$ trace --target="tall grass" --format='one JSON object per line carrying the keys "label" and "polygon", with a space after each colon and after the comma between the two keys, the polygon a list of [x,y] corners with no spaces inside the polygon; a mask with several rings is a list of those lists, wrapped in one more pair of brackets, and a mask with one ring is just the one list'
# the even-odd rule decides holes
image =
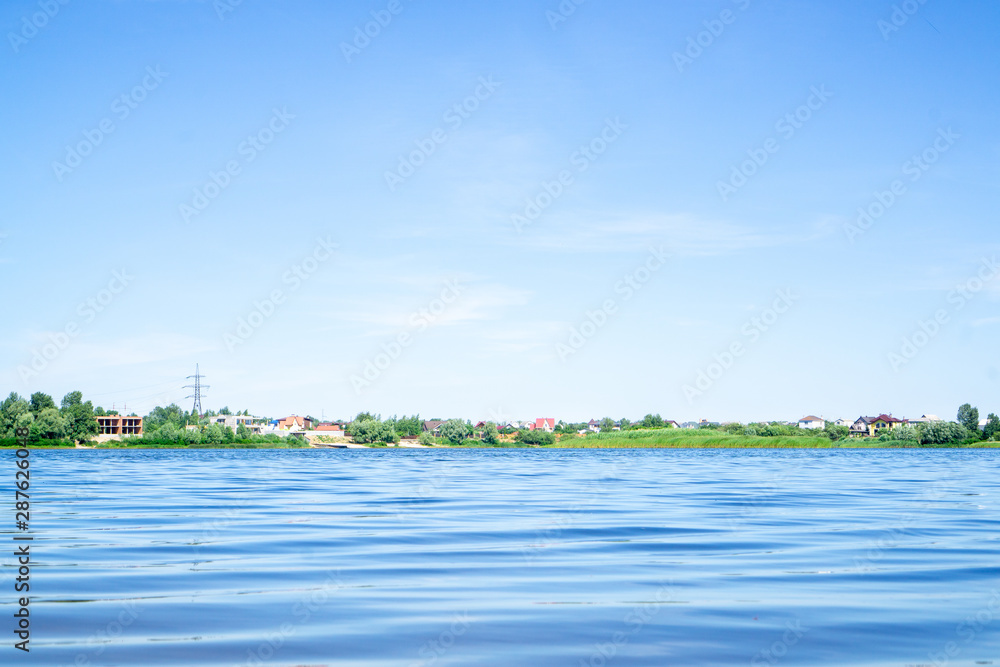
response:
{"label": "tall grass", "polygon": [[676,429],[665,429],[661,430],[640,430],[590,434],[584,437],[562,439],[551,447],[564,448],[829,448],[837,446],[828,438],[821,436],[784,436],[766,437],[724,434],[714,430]]}

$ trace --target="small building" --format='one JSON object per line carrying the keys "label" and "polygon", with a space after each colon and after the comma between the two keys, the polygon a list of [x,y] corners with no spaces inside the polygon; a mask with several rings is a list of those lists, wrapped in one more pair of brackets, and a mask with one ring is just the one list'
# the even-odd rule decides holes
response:
{"label": "small building", "polygon": [[253,434],[258,434],[262,432],[262,428],[260,424],[254,424],[256,418],[246,415],[216,415],[208,419],[210,425],[217,424],[229,428],[235,433],[241,424]]}
{"label": "small building", "polygon": [[909,420],[908,419],[909,423],[916,424],[932,423],[944,421],[935,415],[931,415],[925,414],[920,416],[922,417]]}
{"label": "small building", "polygon": [[591,432],[600,432],[600,424],[598,420],[591,419],[587,425],[587,430]]}
{"label": "small building", "polygon": [[850,430],[850,435],[873,437],[886,430],[892,430],[906,424],[906,420],[898,419],[886,414],[882,414],[876,417],[870,417],[862,416],[851,425]]}
{"label": "small building", "polygon": [[814,429],[821,430],[825,428],[826,424],[825,420],[823,418],[810,415],[805,417],[804,417],[798,421],[798,427],[805,429]]}
{"label": "small building", "polygon": [[445,420],[431,420],[427,421],[424,421],[422,425],[422,431],[431,433],[433,435],[437,434],[440,428],[445,422]]}
{"label": "small building", "polygon": [[98,435],[139,436],[143,435],[143,418],[135,416],[106,415],[95,417],[98,424]]}
{"label": "small building", "polygon": [[534,425],[534,430],[541,430],[547,432],[553,432],[555,427],[555,418],[537,418]]}
{"label": "small building", "polygon": [[321,422],[315,426],[315,431],[322,432],[338,433],[344,431],[344,427],[342,422]]}
{"label": "small building", "polygon": [[312,420],[306,417],[302,417],[293,415],[280,420],[271,420],[276,430],[287,431],[304,431],[313,429],[313,424]]}
{"label": "small building", "polygon": [[671,420],[669,420],[664,422],[665,427],[676,428],[681,428],[681,425],[676,422],[677,421]]}

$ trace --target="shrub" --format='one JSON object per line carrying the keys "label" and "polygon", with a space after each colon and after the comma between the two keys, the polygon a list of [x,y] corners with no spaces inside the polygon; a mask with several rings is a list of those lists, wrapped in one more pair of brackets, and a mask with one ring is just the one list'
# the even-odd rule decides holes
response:
{"label": "shrub", "polygon": [[525,444],[532,445],[549,445],[554,444],[556,440],[554,434],[541,430],[523,430],[518,433],[516,440]]}
{"label": "shrub", "polygon": [[949,444],[969,439],[970,435],[969,432],[963,425],[951,422],[929,422],[920,425],[916,430],[916,434],[921,445],[926,445]]}
{"label": "shrub", "polygon": [[439,430],[440,436],[454,445],[460,444],[468,437],[472,435],[473,430],[470,424],[461,420],[456,419],[452,419],[441,425]]}

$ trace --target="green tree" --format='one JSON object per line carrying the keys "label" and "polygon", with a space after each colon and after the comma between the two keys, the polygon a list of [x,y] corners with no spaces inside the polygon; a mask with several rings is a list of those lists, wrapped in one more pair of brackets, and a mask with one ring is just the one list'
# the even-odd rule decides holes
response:
{"label": "green tree", "polygon": [[526,429],[518,432],[516,440],[525,444],[534,445],[550,445],[555,443],[556,439],[554,433],[547,432],[543,430],[530,430]]}
{"label": "green tree", "polygon": [[664,422],[662,418],[659,414],[647,414],[643,419],[641,423],[643,428],[651,429],[652,428],[661,428],[664,426]]}
{"label": "green tree", "polygon": [[156,430],[163,425],[168,423],[179,429],[186,425],[188,420],[188,415],[177,404],[172,404],[168,406],[155,406],[152,411],[144,417],[144,430],[151,432]]}
{"label": "green tree", "polygon": [[614,427],[614,422],[611,418],[607,417],[600,420],[600,432],[611,432]]}
{"label": "green tree", "polygon": [[218,424],[211,424],[204,430],[202,438],[205,443],[214,445],[221,444],[224,440],[225,436],[223,432],[225,429]]}
{"label": "green tree", "polygon": [[487,422],[483,431],[482,439],[485,444],[494,445],[499,442],[499,434],[495,423],[491,422]]}
{"label": "green tree", "polygon": [[199,444],[202,439],[202,435],[200,429],[194,428],[189,429],[185,428],[179,432],[179,441],[187,445]]}
{"label": "green tree", "polygon": [[837,441],[849,437],[849,427],[845,426],[841,426],[828,422],[827,423],[823,431],[832,441]]}
{"label": "green tree", "polygon": [[241,441],[245,441],[250,439],[251,433],[244,423],[240,422],[237,427],[236,432],[236,439]]}
{"label": "green tree", "polygon": [[42,410],[58,408],[51,396],[42,392],[34,392],[30,398],[30,411],[37,417],[42,414]]}
{"label": "green tree", "polygon": [[158,442],[174,444],[182,439],[182,432],[175,426],[171,423],[165,423],[152,433],[152,439]]}
{"label": "green tree", "polygon": [[403,417],[397,420],[395,426],[396,431],[400,436],[407,437],[417,437],[422,431],[422,422],[418,414],[411,417]]}
{"label": "green tree", "polygon": [[979,425],[979,413],[978,408],[973,407],[967,403],[961,406],[958,410],[957,417],[958,422],[963,425],[966,429],[972,433],[978,433]]}
{"label": "green tree", "polygon": [[430,432],[423,431],[419,434],[418,438],[418,442],[423,445],[427,446],[435,444],[434,439]]}
{"label": "green tree", "polygon": [[63,397],[61,405],[61,413],[67,420],[66,434],[70,439],[81,442],[86,441],[98,433],[98,425],[96,421],[92,402],[82,402],[82,393],[74,390]]}
{"label": "green tree", "polygon": [[439,435],[454,445],[462,443],[467,437],[472,435],[473,430],[470,424],[461,420],[453,419],[446,422],[440,426]]}
{"label": "green tree", "polygon": [[29,403],[15,392],[11,392],[8,397],[0,405],[0,438],[11,439],[15,437],[17,428],[24,426],[32,421]]}
{"label": "green tree", "polygon": [[927,422],[919,425],[917,430],[918,442],[923,445],[950,444],[968,439],[972,433],[962,425],[951,422]]}
{"label": "green tree", "polygon": [[68,424],[66,419],[55,406],[53,401],[52,407],[45,408],[39,412],[30,427],[30,433],[32,437],[44,439],[57,439],[65,437],[67,432]]}
{"label": "green tree", "polygon": [[631,421],[626,418],[621,418],[619,424],[620,422],[620,427],[622,431],[630,430],[631,426]]}
{"label": "green tree", "polygon": [[366,444],[379,442],[388,444],[398,442],[400,438],[395,431],[391,422],[382,422],[375,418],[361,418],[360,416],[348,426],[347,434],[352,437],[355,443]]}
{"label": "green tree", "polygon": [[983,432],[983,440],[992,440],[1000,436],[1000,417],[993,413],[988,414],[987,423]]}

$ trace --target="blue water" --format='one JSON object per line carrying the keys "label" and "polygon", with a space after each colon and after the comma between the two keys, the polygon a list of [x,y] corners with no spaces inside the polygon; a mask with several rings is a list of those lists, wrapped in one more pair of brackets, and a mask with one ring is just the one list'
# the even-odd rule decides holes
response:
{"label": "blue water", "polygon": [[[4,556],[0,590],[0,664],[65,665],[650,665],[1000,665],[1000,513],[997,453],[986,451],[772,451],[312,450],[308,451],[36,451],[32,453],[32,635],[30,657],[13,649],[13,559]],[[1,454],[0,481],[14,478],[13,453]],[[12,546],[12,531],[4,530],[0,542]]]}

